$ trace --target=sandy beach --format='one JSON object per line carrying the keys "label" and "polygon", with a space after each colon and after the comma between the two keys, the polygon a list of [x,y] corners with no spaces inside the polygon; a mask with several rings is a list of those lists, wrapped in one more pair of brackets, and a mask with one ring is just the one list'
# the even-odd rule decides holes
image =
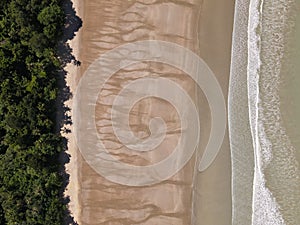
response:
{"label": "sandy beach", "polygon": [[[80,189],[79,181],[78,176],[79,175],[78,171],[80,168],[78,165],[78,151],[75,138],[73,134],[74,130],[72,124],[64,125],[65,130],[69,130],[72,132],[62,132],[62,135],[68,140],[67,147],[67,152],[70,156],[70,162],[65,165],[66,171],[69,175],[69,182],[64,194],[70,198],[69,209],[75,221],[79,221],[79,217],[81,210],[81,206],[79,201]],[[73,62],[66,65],[65,71],[67,71],[66,79],[65,80],[66,84],[70,89],[70,93],[73,95],[75,92],[77,86],[76,82],[79,72],[79,67]],[[81,43],[80,37],[81,31],[79,30],[72,39],[67,42],[72,50],[72,54],[76,60],[79,56],[80,43]],[[76,16],[83,18],[83,8],[80,1],[72,0],[72,6],[76,13]],[[73,99],[71,98],[65,102],[65,106],[71,109],[73,104]],[[73,117],[72,110],[69,111],[67,116]]]}
{"label": "sandy beach", "polygon": [[[226,1],[209,0],[204,2],[199,24],[200,57],[207,63],[214,73],[218,80],[223,90],[224,97],[227,99],[228,93],[228,83],[230,71],[230,63],[231,41],[234,7],[234,1],[230,0]],[[195,224],[231,224],[231,170],[229,141],[227,132],[221,149],[213,164],[205,171],[197,174],[195,185],[196,187],[195,195],[193,200],[196,201]],[[200,142],[200,153],[206,143]],[[205,124],[205,127],[209,127],[209,124]],[[199,105],[202,105],[200,101]]]}
{"label": "sandy beach", "polygon": [[[76,145],[73,133],[67,135],[69,140],[68,151],[71,156],[71,160],[67,167],[70,177],[70,182],[66,194],[71,196],[70,209],[79,225],[101,224],[124,225],[128,224],[155,225],[183,225],[192,224],[219,225],[231,224],[231,173],[229,141],[226,134],[221,150],[213,164],[205,171],[201,173],[195,171],[196,155],[179,172],[169,179],[161,183],[144,187],[130,187],[113,183],[98,174],[86,163]],[[73,4],[79,16],[83,21],[82,27],[70,44],[81,65],[78,67],[70,65],[67,68],[68,72],[67,83],[74,94],[77,84],[87,69],[100,55],[122,44],[142,40],[161,40],[176,43],[195,52],[206,62],[216,76],[222,88],[224,96],[227,99],[230,64],[230,55],[234,4],[233,0],[216,1],[218,0],[158,1],[144,0],[140,1],[130,0],[93,0],[80,2],[73,0]],[[210,111],[203,93],[196,89],[196,84],[181,71],[172,67],[156,63],[141,63],[117,72],[105,85],[106,94],[99,94],[96,110],[96,121],[99,134],[103,137],[105,145],[115,157],[121,161],[135,165],[147,165],[158,162],[166,157],[174,147],[180,134],[180,119],[174,108],[167,102],[153,98],[146,99],[136,104],[133,108],[130,115],[130,124],[134,133],[141,138],[146,138],[149,134],[148,124],[151,117],[158,116],[163,118],[167,125],[167,136],[163,143],[153,151],[145,153],[130,152],[114,135],[111,122],[107,122],[113,98],[117,95],[124,85],[134,79],[150,76],[160,76],[176,81],[197,103],[199,110],[201,127],[199,151],[200,156],[205,148],[210,131]],[[72,99],[66,104],[72,107]]]}

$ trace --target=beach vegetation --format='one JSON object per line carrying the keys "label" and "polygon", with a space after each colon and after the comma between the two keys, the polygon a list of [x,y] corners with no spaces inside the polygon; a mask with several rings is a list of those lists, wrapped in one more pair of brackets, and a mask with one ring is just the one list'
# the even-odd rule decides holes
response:
{"label": "beach vegetation", "polygon": [[61,166],[59,162],[59,155],[63,150],[62,138],[56,127],[56,112],[58,72],[62,66],[56,54],[57,42],[61,35],[65,17],[60,0],[2,0],[0,6],[0,133],[0,224],[19,225],[25,224],[36,225],[44,224],[49,225],[63,224],[66,207],[62,195],[63,179],[61,173]]}

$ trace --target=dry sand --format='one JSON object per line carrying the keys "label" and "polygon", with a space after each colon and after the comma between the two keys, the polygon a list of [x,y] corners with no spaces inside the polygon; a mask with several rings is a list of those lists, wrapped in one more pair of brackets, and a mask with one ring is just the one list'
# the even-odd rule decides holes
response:
{"label": "dry sand", "polygon": [[[66,171],[70,176],[68,185],[65,191],[65,196],[68,196],[70,199],[69,208],[76,222],[78,220],[81,210],[81,208],[79,200],[80,188],[78,176],[78,170],[80,169],[78,166],[78,151],[75,138],[73,134],[73,126],[69,124],[64,126],[64,128],[71,131],[71,133],[62,132],[62,134],[68,141],[67,152],[70,156],[70,162],[66,166]],[[76,89],[76,79],[79,73],[79,67],[72,62],[67,65],[65,69],[67,72],[66,81],[66,85],[69,86],[71,94],[74,94]],[[68,42],[72,50],[72,54],[77,60],[79,56],[80,41],[81,43],[80,37],[81,31],[76,33],[74,38]],[[80,1],[72,0],[73,6],[76,12],[76,15],[82,18],[83,14],[83,8]],[[65,102],[65,106],[71,109],[73,102],[72,98]],[[71,110],[68,116],[74,117]]]}
{"label": "dry sand", "polygon": [[[214,163],[204,173],[198,173],[194,176],[195,157],[179,172],[167,181],[154,185],[140,188],[124,186],[110,182],[98,174],[85,162],[77,148],[71,133],[68,146],[71,157],[71,161],[67,168],[71,175],[67,193],[71,198],[70,208],[79,225],[101,224],[124,225],[128,224],[159,225],[185,225],[192,224],[192,213],[194,224],[217,225],[231,224],[231,181],[230,154],[227,134],[220,152]],[[164,1],[144,0],[139,1],[109,0],[92,0],[80,2],[74,1],[74,5],[83,21],[83,26],[77,36],[71,43],[74,52],[79,58],[81,65],[78,69],[71,66],[67,68],[70,74],[67,81],[73,93],[79,80],[90,64],[102,54],[111,49],[122,44],[134,41],[153,39],[168,41],[176,43],[190,49],[198,54],[205,60],[217,77],[223,89],[225,98],[227,94],[230,60],[231,38],[233,14],[233,0],[194,0],[184,1],[168,0]],[[128,153],[127,149],[118,142],[110,126],[103,132],[110,107],[100,103],[111,101],[100,95],[96,111],[99,133],[108,140],[105,144],[117,158],[126,162],[138,165],[144,165],[159,161],[168,155],[170,147],[174,146],[180,134],[177,129],[179,120],[175,110],[168,103],[151,98],[141,102],[134,107],[130,117],[130,123],[137,136],[146,137],[149,133],[147,126],[150,116],[162,116],[168,125],[168,135],[164,143],[156,149],[154,153],[139,154]],[[195,84],[180,71],[165,65],[153,63],[145,63],[120,71],[111,79],[107,88],[110,97],[114,97],[121,88],[120,82],[128,82],[132,77],[155,76],[165,76],[178,82],[195,100],[197,96],[200,112],[201,128],[201,142],[199,152],[203,151],[210,130],[210,115],[207,103],[201,92],[196,96]],[[71,105],[71,101],[66,104]]]}

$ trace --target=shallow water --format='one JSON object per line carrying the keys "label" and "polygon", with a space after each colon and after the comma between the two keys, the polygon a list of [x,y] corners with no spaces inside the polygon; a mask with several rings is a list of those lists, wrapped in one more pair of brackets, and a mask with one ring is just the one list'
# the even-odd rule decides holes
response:
{"label": "shallow water", "polygon": [[[300,117],[299,119],[300,111],[300,102],[299,98],[300,94],[300,63],[299,65],[300,57],[300,11],[298,7],[298,12],[295,19],[296,23],[295,30],[290,44],[289,51],[291,52],[287,64],[287,68],[288,66],[290,72],[281,77],[282,79],[280,87],[280,97],[281,105],[280,107],[285,128],[288,135],[293,146],[297,149],[296,154],[298,163],[300,161],[300,138],[299,140],[300,132]],[[297,4],[300,5],[300,3]]]}
{"label": "shallow water", "polygon": [[[240,208],[244,211],[240,211],[239,206],[243,206],[240,201],[235,201],[232,206],[238,216],[233,218],[233,224],[298,224],[300,220],[299,216],[300,206],[299,130],[299,35],[299,2],[291,0],[281,1],[268,1],[252,0],[247,8],[237,8],[237,10],[244,10],[245,13],[249,12],[249,19],[243,24],[237,24],[237,30],[248,27],[249,36],[243,39],[245,43],[239,53],[235,50],[236,55],[248,52],[248,57],[244,57],[244,61],[238,63],[247,73],[249,117],[245,113],[243,118],[250,121],[251,135],[247,134],[247,140],[252,139],[252,144],[248,144],[239,149],[232,148],[232,158],[236,161],[246,159],[238,152],[253,148],[253,161],[249,160],[246,167],[255,173],[246,175],[238,173],[237,168],[232,167],[234,172],[233,179],[234,199],[242,198],[247,199],[246,207]],[[231,134],[231,144],[240,141],[234,136],[236,119],[232,116],[230,120]],[[246,89],[241,89],[233,78],[231,85],[231,92],[230,96],[234,96],[233,92],[244,93]],[[253,179],[253,199],[250,199],[251,189],[246,189],[246,192],[242,192],[242,185],[248,187]],[[241,115],[236,109],[232,108],[230,115]],[[236,99],[235,104],[246,104]],[[233,70],[231,75],[236,75],[237,70]],[[243,83],[247,81],[243,74]],[[233,57],[232,62],[239,61]],[[246,60],[248,65],[246,70],[245,66]],[[248,206],[252,205],[251,211]]]}

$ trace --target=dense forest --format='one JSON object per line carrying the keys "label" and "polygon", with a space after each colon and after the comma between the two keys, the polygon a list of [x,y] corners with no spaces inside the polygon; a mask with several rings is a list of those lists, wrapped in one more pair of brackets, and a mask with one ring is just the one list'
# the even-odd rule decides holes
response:
{"label": "dense forest", "polygon": [[0,85],[1,89],[0,98],[0,224],[18,225],[27,224],[31,225],[40,224],[54,225],[63,224],[64,218],[67,208],[62,196],[63,179],[61,173],[61,166],[58,159],[60,153],[64,150],[61,136],[56,128],[56,111],[58,87],[58,71],[62,69],[62,63],[57,55],[57,43],[61,36],[65,18],[65,14],[62,8],[62,0],[1,0],[0,9]]}

